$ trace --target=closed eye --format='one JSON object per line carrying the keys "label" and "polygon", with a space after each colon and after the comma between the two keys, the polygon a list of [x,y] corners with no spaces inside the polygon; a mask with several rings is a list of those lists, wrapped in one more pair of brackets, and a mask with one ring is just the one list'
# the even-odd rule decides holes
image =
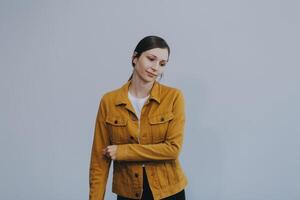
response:
{"label": "closed eye", "polygon": [[[148,58],[150,61],[154,61],[155,59],[156,58],[152,58],[148,57]],[[167,64],[160,64],[161,66],[165,66]]]}

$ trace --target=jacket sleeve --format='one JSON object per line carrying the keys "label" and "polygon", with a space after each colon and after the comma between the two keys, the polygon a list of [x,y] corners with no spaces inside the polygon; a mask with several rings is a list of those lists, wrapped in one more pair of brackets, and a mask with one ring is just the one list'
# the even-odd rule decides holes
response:
{"label": "jacket sleeve", "polygon": [[89,172],[89,183],[90,187],[89,196],[89,200],[103,200],[105,195],[106,186],[110,167],[111,163],[111,159],[108,158],[101,153],[103,149],[110,144],[109,133],[108,133],[104,119],[105,119],[105,112],[103,98],[102,98],[99,105],[95,126],[94,130],[94,134],[92,147]]}
{"label": "jacket sleeve", "polygon": [[179,89],[178,95],[174,101],[173,109],[174,117],[169,123],[169,126],[167,132],[166,140],[164,142],[157,144],[126,144],[118,145],[117,150],[116,160],[131,161],[136,161],[159,160],[168,160],[177,159],[181,150],[183,142],[185,122],[185,111],[184,98],[182,93]]}

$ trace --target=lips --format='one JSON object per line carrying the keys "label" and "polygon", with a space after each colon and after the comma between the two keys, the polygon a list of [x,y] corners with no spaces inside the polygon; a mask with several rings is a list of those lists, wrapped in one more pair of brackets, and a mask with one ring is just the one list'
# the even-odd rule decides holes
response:
{"label": "lips", "polygon": [[149,76],[153,77],[158,76],[149,72],[147,72]]}

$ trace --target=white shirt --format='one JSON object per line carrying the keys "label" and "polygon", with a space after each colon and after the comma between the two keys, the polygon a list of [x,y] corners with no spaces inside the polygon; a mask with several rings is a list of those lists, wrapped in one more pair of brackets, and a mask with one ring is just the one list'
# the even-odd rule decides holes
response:
{"label": "white shirt", "polygon": [[141,111],[143,106],[149,97],[151,95],[149,95],[146,97],[142,98],[138,98],[130,94],[129,90],[128,93],[129,100],[131,101],[131,102],[136,112],[138,119],[140,119]]}

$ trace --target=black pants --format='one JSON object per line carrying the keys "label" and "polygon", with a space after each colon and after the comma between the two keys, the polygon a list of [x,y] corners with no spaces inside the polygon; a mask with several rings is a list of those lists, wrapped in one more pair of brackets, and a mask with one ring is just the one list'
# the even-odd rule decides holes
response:
{"label": "black pants", "polygon": [[[141,200],[153,200],[153,196],[150,188],[149,185],[146,173],[144,167],[143,170],[143,192]],[[161,200],[185,200],[185,191],[183,190],[173,195],[163,199]],[[120,196],[119,194],[117,197],[117,200],[132,200],[132,199]]]}

